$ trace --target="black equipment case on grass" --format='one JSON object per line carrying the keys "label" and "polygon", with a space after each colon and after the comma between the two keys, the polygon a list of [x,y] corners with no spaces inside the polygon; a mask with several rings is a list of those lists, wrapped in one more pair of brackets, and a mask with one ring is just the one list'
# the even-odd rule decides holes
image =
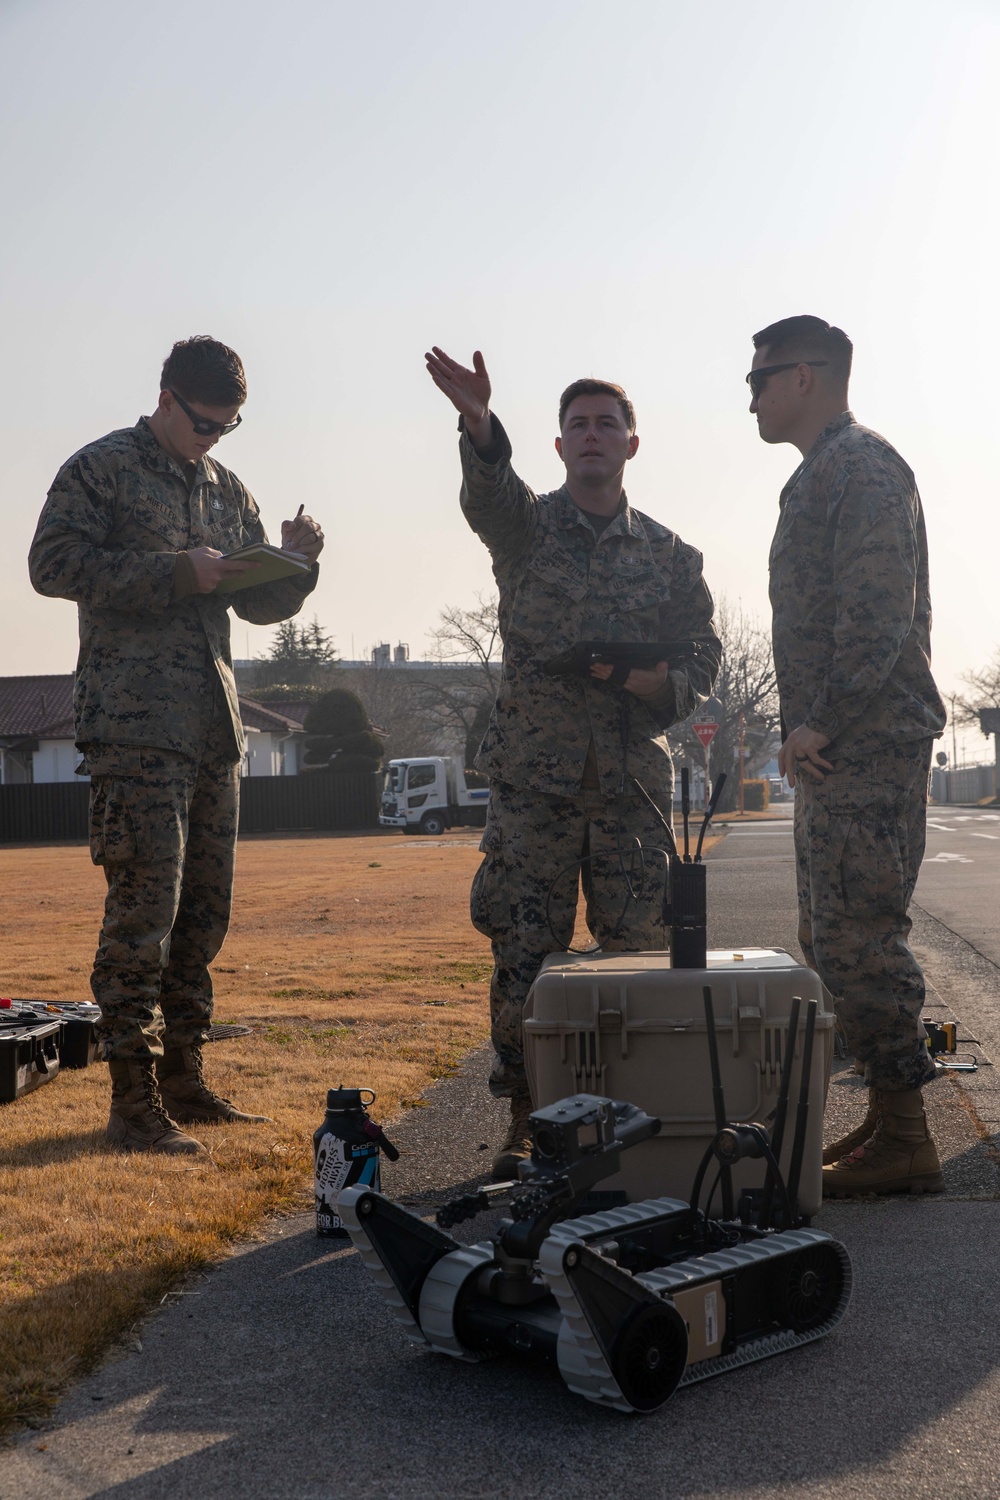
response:
{"label": "black equipment case on grass", "polygon": [[100,1013],[98,1006],[91,1002],[78,1002],[66,1001],[50,1002],[39,1000],[13,999],[11,1008],[24,1019],[31,1015],[58,1022],[62,1028],[59,1046],[61,1067],[69,1069],[84,1069],[97,1059],[97,1045],[94,1028]]}
{"label": "black equipment case on grass", "polygon": [[60,1067],[60,1044],[61,1024],[58,1019],[43,1020],[19,1014],[0,1019],[0,1102],[10,1102],[57,1077]]}

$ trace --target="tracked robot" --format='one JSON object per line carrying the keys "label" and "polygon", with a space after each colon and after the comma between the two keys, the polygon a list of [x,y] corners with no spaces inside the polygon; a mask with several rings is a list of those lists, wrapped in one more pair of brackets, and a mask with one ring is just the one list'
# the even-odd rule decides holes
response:
{"label": "tracked robot", "polygon": [[[519,1181],[494,1184],[442,1206],[433,1224],[367,1188],[347,1188],[340,1195],[337,1212],[406,1336],[435,1351],[469,1363],[504,1353],[554,1363],[568,1388],[590,1401],[625,1412],[653,1413],[679,1388],[822,1338],[842,1319],[850,1297],[851,1267],[844,1246],[809,1225],[797,1202],[806,1138],[817,1001],[805,1003],[799,1090],[786,1178],[780,1168],[802,1002],[792,998],[776,1108],[770,1125],[727,1120],[710,983],[703,987],[715,1130],[695,1176],[689,1202],[665,1196],[607,1208],[595,1186],[618,1173],[623,1152],[660,1133],[661,1120],[630,1104],[583,1092],[535,1110],[530,1118],[533,1152],[519,1167]],[[665,849],[619,851],[629,900],[634,899],[632,872],[662,870],[664,923],[670,927],[671,968],[706,970],[706,884],[701,845],[726,778],[717,778],[692,858],[689,840],[689,777],[682,770],[683,855],[662,812],[634,777],[631,782],[663,824]],[[609,660],[621,675],[638,663],[634,646],[587,641],[547,666],[555,674],[588,672],[592,661]],[[508,1211],[491,1239],[465,1246],[447,1232],[458,1223],[497,1208]],[[744,1188],[734,1203],[733,1166],[748,1157],[767,1163],[761,1187]],[[678,643],[651,643],[652,660],[669,659]],[[706,1179],[713,1167],[716,1177],[701,1206]],[[624,709],[622,795],[626,785]],[[719,1217],[710,1211],[719,1191]]]}
{"label": "tracked robot", "polygon": [[[788,1045],[773,1126],[726,1122],[710,988],[704,991],[717,1132],[698,1169],[689,1202],[662,1197],[589,1214],[584,1210],[596,1184],[618,1171],[620,1153],[658,1133],[660,1121],[631,1105],[591,1095],[573,1096],[532,1113],[532,1157],[520,1166],[520,1182],[492,1185],[442,1206],[433,1224],[372,1191],[348,1188],[338,1200],[342,1220],[398,1322],[412,1341],[462,1361],[476,1361],[503,1353],[554,1362],[567,1387],[590,1401],[625,1412],[652,1413],[679,1388],[822,1338],[842,1319],[850,1297],[851,1267],[845,1248],[799,1215],[795,1195],[808,1109],[808,1064],[803,1063],[788,1182],[779,1170],[799,1009],[793,1001]],[[446,1231],[458,1223],[499,1206],[509,1209],[492,1239],[466,1247]],[[734,1206],[730,1174],[733,1164],[749,1155],[767,1161],[763,1188],[745,1189]],[[806,1007],[803,1053],[812,1051],[816,1001]],[[717,1181],[700,1207],[706,1176],[714,1165]],[[710,1215],[716,1185],[722,1192],[722,1216]]]}

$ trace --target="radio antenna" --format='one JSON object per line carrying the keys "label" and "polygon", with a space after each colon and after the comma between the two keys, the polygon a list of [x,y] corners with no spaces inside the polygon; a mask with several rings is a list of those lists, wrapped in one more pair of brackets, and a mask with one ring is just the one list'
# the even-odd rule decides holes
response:
{"label": "radio antenna", "polygon": [[[791,1000],[786,1044],[771,1140],[772,1162],[769,1162],[761,1202],[760,1227],[765,1228],[770,1227],[776,1183],[775,1163],[780,1172],[780,1154],[782,1149],[787,1115],[793,1057],[797,1038],[801,1002],[800,997],[794,996]],[[775,1035],[777,1048],[780,1031],[776,1030]]]}
{"label": "radio antenna", "polygon": [[818,1005],[814,998],[807,1002],[805,1021],[805,1028],[801,1063],[800,1088],[792,1150],[787,1181],[788,1195],[796,1217],[798,1219],[798,1194],[804,1151],[809,1109],[809,1092],[811,1065]]}
{"label": "radio antenna", "polygon": [[[710,986],[703,986],[703,996],[712,1080],[713,1101],[717,1133],[722,1132],[727,1124],[725,1105],[719,1060],[712,991]],[[720,1167],[723,1218],[730,1221],[734,1215],[734,1205],[731,1167],[725,1164]]]}
{"label": "radio antenna", "polygon": [[694,858],[695,863],[700,863],[703,842],[710,822],[714,814],[727,778],[725,773],[721,773],[716,779],[712,790],[710,799],[706,808],[704,819],[701,828]]}
{"label": "radio antenna", "polygon": [[689,768],[684,766],[681,771],[682,811],[684,842],[684,863],[691,863],[691,858],[689,847],[690,788]]}

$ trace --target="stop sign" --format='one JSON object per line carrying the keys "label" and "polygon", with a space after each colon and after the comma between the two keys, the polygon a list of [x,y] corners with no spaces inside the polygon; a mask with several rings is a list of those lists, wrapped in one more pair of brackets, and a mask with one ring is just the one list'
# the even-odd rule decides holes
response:
{"label": "stop sign", "polygon": [[717,721],[707,720],[693,722],[692,727],[704,748],[708,748],[719,727]]}

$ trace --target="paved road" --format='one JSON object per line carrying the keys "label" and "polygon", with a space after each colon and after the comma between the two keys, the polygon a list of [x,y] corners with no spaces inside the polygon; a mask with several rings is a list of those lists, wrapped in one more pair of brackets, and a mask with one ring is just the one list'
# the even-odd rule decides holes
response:
{"label": "paved road", "polygon": [[919,906],[964,939],[992,962],[1000,967],[1000,811],[934,807],[929,811],[927,850],[914,899]]}
{"label": "paved road", "polygon": [[[915,895],[915,905],[1000,968],[1000,811],[971,808],[934,808],[929,810],[927,848]],[[729,826],[725,843],[715,856],[724,860],[752,858],[762,862],[783,861],[791,871],[792,828],[783,821]],[[785,885],[793,892],[794,884],[790,872]]]}
{"label": "paved road", "polygon": [[[142,1330],[141,1347],[119,1355],[74,1388],[49,1426],[0,1456],[0,1498],[9,1500],[339,1500],[365,1493],[381,1500],[474,1497],[505,1500],[604,1500],[608,1494],[667,1500],[993,1500],[1000,1461],[995,1415],[1000,1395],[1000,1297],[992,1250],[1000,1232],[997,1169],[952,1079],[928,1091],[950,1190],[944,1199],[825,1206],[818,1223],[844,1240],[855,1264],[856,1292],[847,1321],[823,1342],[685,1391],[653,1419],[626,1418],[589,1406],[568,1393],[553,1372],[505,1361],[469,1366],[420,1352],[400,1336],[354,1253],[316,1240],[308,1217],[286,1220],[178,1296]],[[501,1116],[485,1092],[486,1056],[478,1053],[395,1127],[405,1155],[386,1177],[387,1190],[427,1205],[481,1173],[484,1143],[495,1140]],[[794,884],[789,833],[766,825],[734,830],[710,857],[711,940],[716,946],[794,945]],[[830,1089],[838,1111],[860,1113],[860,1081],[842,1069]]]}

